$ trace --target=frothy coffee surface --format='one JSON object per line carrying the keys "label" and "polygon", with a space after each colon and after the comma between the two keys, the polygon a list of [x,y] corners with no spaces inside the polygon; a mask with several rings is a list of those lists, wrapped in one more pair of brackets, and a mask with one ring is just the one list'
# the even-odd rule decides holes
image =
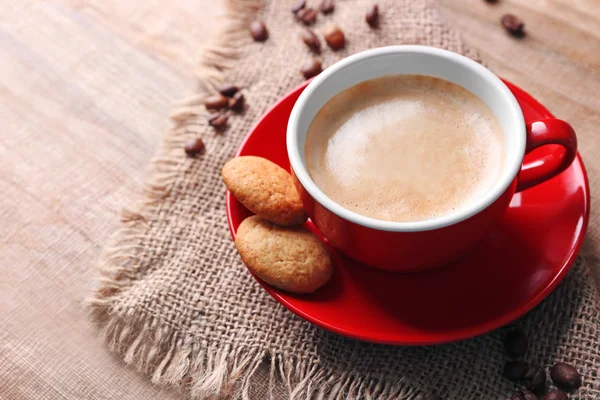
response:
{"label": "frothy coffee surface", "polygon": [[361,83],[342,92],[331,99],[318,113],[309,127],[305,149],[306,164],[310,175],[317,186],[335,202],[356,213],[381,220],[403,222],[431,219],[458,211],[489,190],[502,172],[504,147],[502,130],[491,110],[484,102],[460,86],[441,79],[417,75],[391,75]]}

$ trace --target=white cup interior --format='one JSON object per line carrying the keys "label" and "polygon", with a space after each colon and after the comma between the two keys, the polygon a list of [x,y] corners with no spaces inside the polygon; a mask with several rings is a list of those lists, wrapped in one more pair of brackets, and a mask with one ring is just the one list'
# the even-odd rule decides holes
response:
{"label": "white cup interior", "polygon": [[[440,49],[423,46],[390,46],[365,51],[346,58],[326,69],[309,84],[297,101],[289,118],[287,130],[287,148],[291,166],[302,185],[316,201],[342,218],[375,229],[391,231],[419,231],[439,228],[459,222],[483,210],[499,197],[508,187],[518,173],[524,156],[526,141],[525,125],[521,109],[512,93],[498,77],[477,62],[455,53]],[[374,219],[353,212],[332,201],[313,182],[305,166],[304,145],[308,129],[317,112],[334,96],[344,90],[361,82],[383,76],[394,74],[414,74],[431,76],[444,79],[463,87],[484,101],[492,110],[499,122],[504,133],[505,155],[504,167],[500,177],[493,187],[485,194],[465,207],[453,213],[444,215],[437,218],[412,222],[393,222]]]}

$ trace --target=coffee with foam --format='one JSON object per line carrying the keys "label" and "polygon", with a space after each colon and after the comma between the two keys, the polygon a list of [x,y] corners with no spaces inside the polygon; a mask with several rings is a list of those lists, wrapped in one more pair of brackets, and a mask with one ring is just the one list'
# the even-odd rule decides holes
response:
{"label": "coffee with foam", "polygon": [[391,75],[360,83],[338,94],[328,101],[314,118],[308,130],[305,148],[305,162],[310,175],[317,186],[336,203],[361,215],[381,220],[403,222],[427,220],[459,211],[490,190],[502,171],[504,159],[504,143],[502,129],[490,108],[480,99],[462,87],[439,78],[416,75]]}

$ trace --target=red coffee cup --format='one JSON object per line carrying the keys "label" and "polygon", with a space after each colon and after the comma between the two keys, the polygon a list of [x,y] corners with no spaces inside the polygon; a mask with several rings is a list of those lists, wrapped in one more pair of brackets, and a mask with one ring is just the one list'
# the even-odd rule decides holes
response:
{"label": "red coffee cup", "polygon": [[[367,265],[387,270],[404,272],[422,270],[452,261],[470,249],[501,220],[514,194],[551,178],[566,169],[576,157],[577,143],[575,132],[569,124],[561,120],[551,119],[525,124],[520,106],[506,85],[493,73],[473,60],[449,51],[425,46],[389,46],[365,51],[351,56],[329,67],[312,81],[298,98],[288,121],[286,142],[292,173],[296,185],[308,214],[315,225],[331,244],[349,256]],[[484,101],[496,116],[504,133],[505,163],[499,179],[489,191],[456,212],[432,219],[412,222],[393,222],[374,219],[353,212],[332,201],[313,182],[304,164],[304,149],[306,134],[312,120],[324,104],[341,91],[364,81],[391,74],[414,74],[432,76],[444,79],[463,87]],[[543,145],[561,145],[564,149],[523,165],[524,155]]]}

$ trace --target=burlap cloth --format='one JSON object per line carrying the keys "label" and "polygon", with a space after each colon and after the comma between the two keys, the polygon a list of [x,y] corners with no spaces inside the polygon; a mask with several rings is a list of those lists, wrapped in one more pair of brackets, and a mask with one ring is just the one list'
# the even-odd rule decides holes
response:
{"label": "burlap cloth", "polygon": [[[174,387],[196,399],[214,396],[264,398],[275,392],[276,397],[327,398],[417,399],[433,391],[449,399],[505,399],[516,387],[500,375],[505,360],[501,342],[501,330],[456,344],[409,348],[368,344],[330,334],[298,318],[271,299],[252,278],[240,260],[228,233],[220,168],[233,154],[256,119],[281,96],[303,81],[298,67],[312,57],[297,38],[300,28],[289,12],[293,1],[271,1],[264,5],[255,1],[232,0],[227,3],[228,13],[218,42],[203,50],[198,69],[199,85],[198,96],[183,102],[173,115],[177,125],[168,135],[154,163],[142,204],[122,213],[122,227],[107,250],[102,263],[103,278],[91,301],[94,318],[100,323],[110,349],[150,378],[155,384]],[[527,360],[547,367],[559,359],[574,363],[584,375],[583,387],[571,398],[600,399],[600,299],[583,260],[579,259],[567,278],[548,299],[518,322],[532,341]],[[426,0],[379,0],[382,17],[380,29],[370,30],[362,18],[372,0],[339,0],[334,15],[320,18],[314,29],[318,30],[331,19],[343,28],[349,41],[345,50],[335,53],[327,49],[321,54],[325,66],[359,50],[391,44],[422,44],[446,48],[477,59],[477,54],[463,44],[459,36],[442,21],[435,7]],[[223,134],[216,134],[207,124],[207,113],[200,102],[205,95],[225,80],[242,86],[249,106],[242,116],[230,118],[230,128]],[[266,43],[253,43],[247,32],[248,23],[257,12],[271,33]],[[196,159],[186,158],[181,148],[188,139],[200,134],[208,147],[205,155]],[[251,386],[256,379],[266,380],[266,392],[258,392]]]}

